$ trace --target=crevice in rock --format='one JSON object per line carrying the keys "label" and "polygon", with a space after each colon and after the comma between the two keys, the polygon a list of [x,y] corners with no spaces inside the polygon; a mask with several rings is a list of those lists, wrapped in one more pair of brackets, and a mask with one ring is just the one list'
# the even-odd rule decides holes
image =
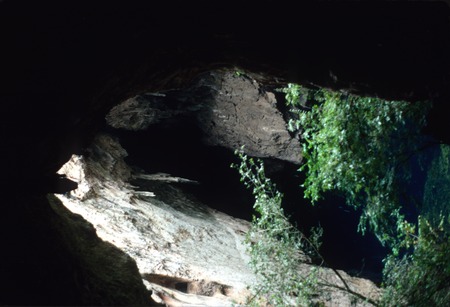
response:
{"label": "crevice in rock", "polygon": [[221,284],[213,281],[201,280],[196,280],[196,281],[164,275],[158,274],[143,274],[143,278],[148,282],[185,293],[211,297],[215,295],[226,295],[230,291],[231,287],[226,285]]}

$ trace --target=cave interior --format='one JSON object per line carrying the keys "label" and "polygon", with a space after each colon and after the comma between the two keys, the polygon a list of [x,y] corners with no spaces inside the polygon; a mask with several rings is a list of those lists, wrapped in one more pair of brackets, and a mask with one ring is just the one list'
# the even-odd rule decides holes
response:
{"label": "cave interior", "polygon": [[[112,130],[105,124],[105,116],[112,107],[129,98],[145,92],[163,92],[182,88],[203,72],[218,69],[238,70],[252,73],[268,90],[289,82],[349,90],[362,94],[409,101],[432,100],[434,104],[425,133],[444,143],[450,143],[447,107],[449,96],[450,12],[447,2],[328,2],[306,3],[294,8],[285,1],[209,2],[143,2],[97,1],[93,3],[37,1],[0,1],[1,65],[0,97],[3,107],[2,132],[3,194],[0,239],[3,247],[0,270],[2,288],[0,304],[39,305],[67,305],[82,304],[81,294],[84,290],[74,277],[79,265],[63,247],[52,243],[56,234],[45,223],[48,212],[42,209],[46,193],[61,193],[74,188],[55,173],[74,154],[82,154],[97,132]],[[204,182],[203,188],[193,187],[190,192],[207,202],[216,200],[215,207],[245,220],[251,218],[251,194],[240,185],[238,174],[228,166],[236,159],[231,151],[202,144],[199,131],[185,117],[176,122],[157,125],[143,132],[114,131],[129,154],[128,162],[152,172],[163,172]],[[301,174],[297,172],[298,166],[284,162],[282,171],[273,171],[274,180],[286,195],[286,207],[293,220],[306,227],[319,221],[330,230],[324,247],[330,262],[338,268],[360,270],[363,264],[379,274],[384,250],[373,237],[356,234],[357,215],[339,205],[343,200],[332,197],[316,208],[299,207]],[[249,200],[250,208],[232,208],[233,197]],[[151,147],[144,145],[146,139],[152,139]]]}

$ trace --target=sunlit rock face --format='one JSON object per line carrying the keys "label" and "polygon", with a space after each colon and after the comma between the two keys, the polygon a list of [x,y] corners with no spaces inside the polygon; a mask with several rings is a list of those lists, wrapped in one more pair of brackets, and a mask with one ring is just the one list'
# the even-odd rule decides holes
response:
{"label": "sunlit rock face", "polygon": [[[81,190],[75,190],[65,196],[59,196],[66,206],[72,211],[82,215],[96,227],[98,235],[126,252],[134,258],[144,278],[149,282],[175,289],[177,284],[189,284],[189,289],[193,288],[192,284],[200,285],[194,294],[213,296],[218,296],[218,306],[226,303],[230,305],[232,299],[242,302],[247,295],[246,285],[253,284],[254,276],[247,265],[248,259],[243,242],[244,236],[249,226],[249,222],[231,217],[209,208],[188,195],[183,194],[176,184],[196,184],[185,179],[160,174],[154,175],[133,173],[123,160],[124,151],[112,137],[105,135],[97,137],[86,158],[75,156],[60,170],[70,178],[78,182]],[[212,287],[218,291],[204,292]]]}
{"label": "sunlit rock face", "polygon": [[[182,189],[183,185],[201,184],[188,178],[181,178],[162,173],[148,174],[137,171],[125,163],[126,152],[114,137],[102,133],[96,137],[85,156],[72,156],[71,160],[62,167],[59,173],[64,174],[71,180],[78,182],[79,188],[65,195],[58,195],[59,199],[72,211],[81,215],[94,226],[99,237],[123,250],[135,260],[146,285],[153,293],[153,299],[169,306],[180,304],[194,304],[198,306],[230,306],[234,304],[244,304],[251,295],[247,287],[255,282],[256,278],[248,264],[249,258],[244,240],[251,223],[247,221],[235,218],[210,208]],[[319,298],[327,306],[348,305],[356,298],[345,291],[342,282],[332,270],[323,268],[319,275],[323,284]],[[371,281],[352,277],[339,271],[353,291],[375,300],[381,292]],[[299,270],[309,270],[313,265],[306,263],[300,265]],[[338,285],[341,290],[334,289]],[[362,300],[359,305],[364,306]]]}

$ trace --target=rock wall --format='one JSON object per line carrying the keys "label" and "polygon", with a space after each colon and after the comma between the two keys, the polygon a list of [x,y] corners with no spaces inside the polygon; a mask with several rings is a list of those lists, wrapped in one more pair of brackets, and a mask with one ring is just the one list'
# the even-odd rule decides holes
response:
{"label": "rock wall", "polygon": [[113,107],[106,117],[107,123],[112,127],[134,131],[139,130],[144,130],[157,123],[175,121],[181,117],[188,117],[199,127],[203,134],[203,142],[208,145],[225,147],[233,151],[245,145],[244,151],[248,154],[256,157],[277,159],[297,164],[301,164],[302,156],[299,140],[289,134],[283,115],[277,107],[277,101],[273,92],[267,91],[254,78],[232,70],[215,70],[200,75],[185,89],[159,93],[148,93],[131,98]]}
{"label": "rock wall", "polygon": [[257,81],[248,76],[244,76],[232,71],[222,73],[211,72],[210,77],[202,79],[211,82],[210,87],[215,89],[211,99],[205,101],[205,110],[197,115],[198,123],[205,134],[204,140],[207,144],[223,146],[232,150],[245,146],[244,151],[251,156],[284,160],[296,164],[300,164],[302,157],[301,149],[299,141],[291,136],[287,130],[286,123],[281,112],[277,108],[277,101],[273,93],[265,91]]}
{"label": "rock wall", "polygon": [[[210,208],[181,189],[183,185],[198,184],[188,178],[175,177],[168,174],[147,174],[133,171],[124,161],[125,152],[114,137],[107,135],[98,135],[88,151],[97,153],[83,157],[75,156],[59,171],[80,184],[82,191],[75,190],[66,195],[57,195],[65,206],[75,213],[80,214],[93,225],[101,238],[125,252],[136,261],[140,273],[154,300],[169,306],[179,306],[176,304],[203,306],[228,306],[245,305],[248,298],[252,295],[246,287],[255,283],[256,279],[248,264],[250,259],[243,239],[251,224],[247,221],[237,219]],[[332,269],[322,267],[319,271],[320,289],[319,300],[327,306],[346,306],[355,301],[357,306],[364,306],[368,303],[346,291],[344,285]],[[371,281],[352,277],[340,271],[351,290],[363,297],[375,300],[379,297],[380,291]],[[306,263],[302,263],[299,270],[309,270],[313,265]]]}

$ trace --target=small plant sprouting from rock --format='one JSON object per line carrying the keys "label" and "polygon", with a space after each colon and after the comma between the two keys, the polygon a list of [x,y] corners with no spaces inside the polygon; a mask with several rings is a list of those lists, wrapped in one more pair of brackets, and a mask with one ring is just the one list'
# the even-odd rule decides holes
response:
{"label": "small plant sprouting from rock", "polygon": [[318,228],[310,240],[289,222],[283,211],[282,204],[283,195],[277,190],[275,184],[265,176],[264,166],[261,160],[247,157],[242,149],[235,152],[240,157],[240,165],[231,165],[238,170],[241,176],[241,180],[247,188],[252,189],[255,200],[254,206],[257,216],[253,217],[252,226],[246,237],[246,242],[249,246],[249,250],[251,258],[250,266],[257,275],[258,282],[250,288],[255,295],[249,301],[249,306],[261,306],[261,304],[267,304],[271,306],[311,306],[312,299],[318,290],[317,271],[321,267],[311,267],[311,269],[300,269],[300,263],[308,258],[307,255],[312,256],[317,253],[320,246],[320,240],[322,229]]}

